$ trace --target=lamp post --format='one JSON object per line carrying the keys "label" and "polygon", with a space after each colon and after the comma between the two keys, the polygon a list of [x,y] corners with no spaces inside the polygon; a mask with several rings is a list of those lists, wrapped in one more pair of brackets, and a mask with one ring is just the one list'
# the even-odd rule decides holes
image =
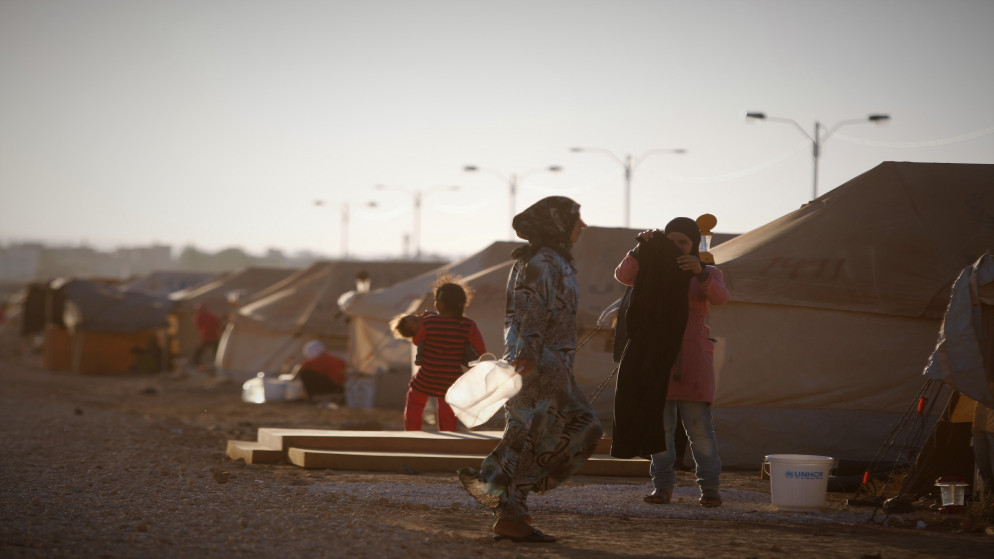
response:
{"label": "lamp post", "polygon": [[412,195],[413,199],[413,217],[412,234],[414,238],[415,252],[415,258],[420,260],[421,256],[420,236],[421,222],[421,212],[423,197],[430,193],[445,190],[452,191],[460,189],[455,185],[430,187],[423,189],[410,189],[395,185],[377,184],[374,188],[382,190],[386,189],[399,190]]}
{"label": "lamp post", "polygon": [[556,165],[550,165],[546,167],[537,167],[518,174],[505,175],[502,173],[493,169],[483,168],[473,165],[465,165],[463,169],[466,172],[486,172],[496,176],[508,184],[509,190],[509,239],[513,240],[515,235],[511,224],[516,213],[516,196],[518,188],[525,177],[541,172],[561,172],[563,167]]}
{"label": "lamp post", "polygon": [[[346,201],[338,204],[341,214],[341,237],[340,241],[342,258],[346,260],[349,256],[348,245],[348,240],[350,216],[350,204]],[[321,199],[317,199],[312,203],[319,208],[329,203]],[[369,201],[362,204],[362,206],[369,207],[376,207],[376,202]]]}
{"label": "lamp post", "polygon": [[593,152],[603,153],[611,157],[624,167],[625,184],[624,201],[624,227],[630,228],[631,200],[631,187],[633,171],[646,158],[650,155],[657,154],[683,154],[688,151],[682,148],[670,149],[656,149],[648,150],[638,157],[634,157],[628,153],[623,159],[607,149],[597,148],[571,147],[570,151],[574,153]]}
{"label": "lamp post", "polygon": [[812,200],[818,197],[818,169],[822,146],[837,129],[844,125],[868,122],[883,124],[892,118],[887,114],[871,114],[864,118],[846,119],[838,122],[831,127],[826,129],[820,122],[815,121],[813,135],[809,133],[794,120],[788,118],[767,116],[764,112],[746,112],[746,120],[765,120],[789,123],[793,125],[812,142],[813,166],[813,181]]}

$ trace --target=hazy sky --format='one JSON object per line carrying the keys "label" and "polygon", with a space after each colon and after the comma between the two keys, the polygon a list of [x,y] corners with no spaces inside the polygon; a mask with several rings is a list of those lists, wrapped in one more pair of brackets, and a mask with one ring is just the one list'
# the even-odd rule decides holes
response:
{"label": "hazy sky", "polygon": [[[508,236],[509,176],[557,164],[562,173],[532,173],[520,183],[517,209],[553,193],[575,198],[591,226],[624,225],[624,167],[604,153],[569,153],[570,146],[603,148],[621,157],[683,147],[687,154],[648,154],[632,175],[632,227],[660,227],[673,216],[714,213],[721,232],[745,232],[797,208],[812,197],[811,140],[789,122],[745,122],[746,110],[791,119],[811,135],[816,121],[826,126],[880,112],[892,115],[890,124],[847,123],[825,142],[820,167],[821,194],[885,161],[994,163],[994,2],[987,0],[582,1],[362,0],[350,1],[0,0],[0,243],[35,241],[107,248],[162,243],[213,251],[236,245],[257,254],[269,247],[341,255],[341,201],[351,204],[348,251],[361,256],[400,255],[413,225],[414,191],[423,191],[421,249],[457,257]],[[493,172],[463,173],[470,163]]]}

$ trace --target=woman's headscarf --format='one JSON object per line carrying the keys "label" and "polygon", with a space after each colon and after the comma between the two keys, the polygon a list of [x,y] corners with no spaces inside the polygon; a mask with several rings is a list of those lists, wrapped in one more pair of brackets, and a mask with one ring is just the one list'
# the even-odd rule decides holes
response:
{"label": "woman's headscarf", "polygon": [[668,234],[674,232],[678,232],[687,236],[692,241],[692,249],[690,254],[698,257],[701,238],[701,232],[695,220],[687,217],[677,217],[670,221],[666,226],[664,230],[664,234]]}
{"label": "woman's headscarf", "polygon": [[302,352],[305,358],[309,359],[313,359],[322,354],[325,350],[324,344],[316,340],[312,340],[303,345]]}
{"label": "woman's headscarf", "polygon": [[528,241],[527,245],[515,249],[511,255],[515,258],[530,258],[543,246],[550,247],[572,263],[571,244],[570,237],[579,216],[580,205],[568,197],[558,196],[551,196],[542,199],[515,216],[512,221],[512,227],[519,237]]}

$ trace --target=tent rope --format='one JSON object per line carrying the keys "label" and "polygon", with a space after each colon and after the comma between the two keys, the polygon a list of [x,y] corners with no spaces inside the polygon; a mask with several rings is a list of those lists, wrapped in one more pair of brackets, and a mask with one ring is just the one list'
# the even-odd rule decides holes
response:
{"label": "tent rope", "polygon": [[609,381],[617,374],[620,368],[620,364],[628,350],[630,339],[626,344],[619,359],[618,363],[611,372],[588,397],[588,400],[591,405],[595,401]]}
{"label": "tent rope", "polygon": [[597,327],[587,335],[579,342],[577,343],[576,350],[578,350],[584,346],[590,339],[602,329],[601,325],[597,325]]}

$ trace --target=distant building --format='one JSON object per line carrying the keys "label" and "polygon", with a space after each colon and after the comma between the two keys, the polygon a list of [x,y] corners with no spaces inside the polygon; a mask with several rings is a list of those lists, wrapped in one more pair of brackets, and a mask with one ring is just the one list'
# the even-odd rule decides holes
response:
{"label": "distant building", "polygon": [[112,253],[112,260],[117,268],[115,277],[127,278],[151,273],[157,271],[169,270],[174,268],[171,246],[165,245],[154,245],[150,247],[120,248]]}
{"label": "distant building", "polygon": [[29,244],[21,244],[0,248],[0,280],[7,281],[20,281],[33,279],[38,276],[44,248],[41,244],[33,243]]}

